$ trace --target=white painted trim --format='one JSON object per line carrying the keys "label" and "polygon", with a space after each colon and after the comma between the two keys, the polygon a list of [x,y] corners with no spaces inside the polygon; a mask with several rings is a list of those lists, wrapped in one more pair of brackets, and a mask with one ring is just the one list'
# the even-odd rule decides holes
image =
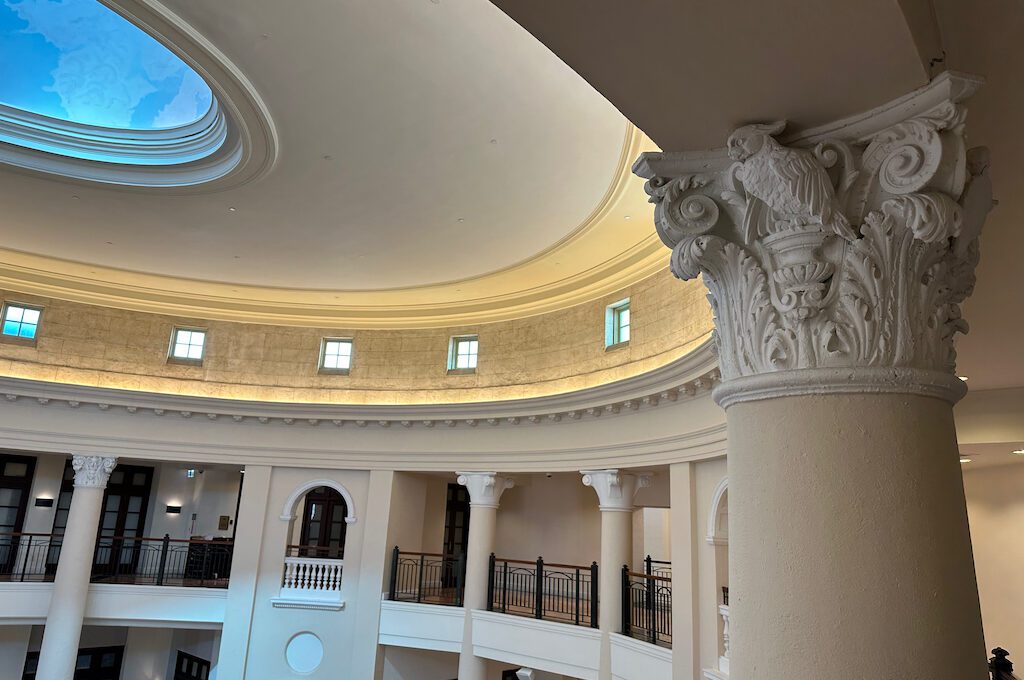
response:
{"label": "white painted trim", "polygon": [[340,611],[345,609],[345,601],[338,600],[336,601],[309,599],[302,599],[279,597],[275,597],[270,600],[273,607],[277,608],[298,609],[326,611]]}
{"label": "white painted trim", "polygon": [[713,545],[728,545],[728,539],[717,535],[717,518],[720,504],[722,499],[728,488],[728,477],[723,477],[715,488],[713,495],[707,522],[706,542]]}
{"label": "white painted trim", "polygon": [[290,521],[296,518],[295,510],[298,502],[308,491],[318,487],[326,486],[336,490],[344,499],[346,503],[347,513],[345,520],[348,524],[356,523],[356,516],[354,510],[354,501],[351,494],[341,483],[331,479],[322,478],[307,481],[295,488],[286,501],[280,517],[282,521]]}
{"label": "white painted trim", "polygon": [[735,404],[782,397],[829,394],[909,394],[937,398],[954,405],[966,394],[967,388],[964,382],[951,373],[907,367],[868,367],[838,368],[813,368],[781,371],[738,377],[719,384],[713,390],[713,397],[720,406],[727,409]]}
{"label": "white painted trim", "polygon": [[[464,608],[419,603],[399,602],[384,600],[381,604],[381,611],[378,638],[378,644],[457,653],[461,652],[465,613]],[[415,626],[413,622],[426,623],[427,627]],[[446,630],[454,634],[448,637],[442,635]]]}
{"label": "white painted trim", "polygon": [[513,425],[550,424],[633,412],[694,397],[711,388],[718,378],[712,341],[707,341],[691,353],[662,367],[621,381],[558,395],[488,402],[397,406],[389,405],[352,405],[296,404],[185,396],[0,377],[0,392],[8,401],[31,400],[44,407],[59,402],[75,408],[93,406],[106,413],[124,411],[164,416],[172,414],[188,418],[198,415],[219,423],[255,421],[262,423],[314,426],[321,424],[388,427],[394,424],[405,427],[464,426],[476,427],[482,425],[505,427]]}

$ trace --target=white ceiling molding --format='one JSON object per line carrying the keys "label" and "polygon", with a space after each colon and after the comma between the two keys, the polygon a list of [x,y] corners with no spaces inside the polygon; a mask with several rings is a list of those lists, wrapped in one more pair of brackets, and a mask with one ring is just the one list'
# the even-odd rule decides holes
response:
{"label": "white ceiling molding", "polygon": [[649,372],[620,381],[560,395],[490,402],[401,406],[370,405],[289,404],[173,395],[0,377],[0,392],[7,402],[28,401],[46,407],[62,404],[70,408],[94,407],[102,412],[114,411],[161,416],[175,415],[188,419],[201,413],[209,421],[235,422],[254,421],[265,424],[314,427],[323,423],[339,427],[345,426],[389,428],[394,423],[406,428],[420,427],[431,428],[437,425],[475,427],[485,424],[492,427],[524,426],[528,424],[554,424],[654,408],[662,403],[688,399],[709,391],[720,378],[711,339],[681,359]]}

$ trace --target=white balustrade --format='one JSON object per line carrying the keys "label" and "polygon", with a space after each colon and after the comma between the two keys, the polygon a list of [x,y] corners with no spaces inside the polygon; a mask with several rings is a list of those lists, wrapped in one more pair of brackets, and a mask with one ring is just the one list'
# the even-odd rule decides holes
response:
{"label": "white balustrade", "polygon": [[341,587],[343,567],[343,560],[338,559],[286,556],[284,562],[284,572],[280,597],[273,599],[274,606],[283,607],[294,607],[322,609],[340,609],[344,604],[341,600]]}
{"label": "white balustrade", "polygon": [[719,670],[728,676],[729,670],[730,644],[729,617],[729,609],[728,605],[719,605],[719,612],[723,622],[722,637],[722,653],[719,659]]}

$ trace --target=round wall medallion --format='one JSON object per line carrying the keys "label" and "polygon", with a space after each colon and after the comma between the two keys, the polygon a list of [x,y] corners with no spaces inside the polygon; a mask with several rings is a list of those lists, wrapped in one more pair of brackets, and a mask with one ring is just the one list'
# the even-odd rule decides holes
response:
{"label": "round wall medallion", "polygon": [[324,650],[322,642],[315,634],[308,632],[302,632],[292,637],[288,643],[285,652],[287,663],[292,670],[298,673],[310,673],[316,670],[323,660]]}

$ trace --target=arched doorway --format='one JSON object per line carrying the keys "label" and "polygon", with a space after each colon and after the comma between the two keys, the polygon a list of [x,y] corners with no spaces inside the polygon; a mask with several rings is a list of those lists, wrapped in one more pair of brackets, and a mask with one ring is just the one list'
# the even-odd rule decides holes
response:
{"label": "arched doorway", "polygon": [[328,486],[318,486],[305,493],[300,521],[300,539],[297,548],[297,556],[343,559],[349,509],[346,501],[338,491]]}

